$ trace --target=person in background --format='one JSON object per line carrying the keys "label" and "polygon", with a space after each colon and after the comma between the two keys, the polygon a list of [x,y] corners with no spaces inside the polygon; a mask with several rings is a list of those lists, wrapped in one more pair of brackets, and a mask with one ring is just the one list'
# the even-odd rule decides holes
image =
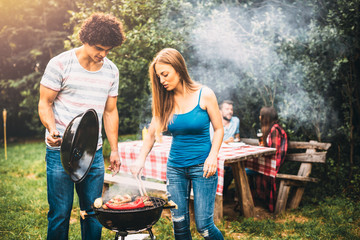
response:
{"label": "person in background", "polygon": [[[223,142],[225,143],[236,142],[240,141],[240,133],[239,129],[240,121],[238,117],[234,116],[233,115],[233,101],[229,100],[225,100],[219,105],[224,131],[224,135]],[[223,195],[225,196],[227,195],[227,191],[232,182],[233,178],[232,168],[229,166],[224,166],[224,182]],[[211,125],[210,127],[210,133],[211,139],[213,134],[213,129]]]}
{"label": "person in background", "polygon": [[[233,115],[233,101],[229,100],[223,100],[219,106],[220,112],[222,117],[222,121],[224,129],[224,133],[223,142],[226,143],[232,142],[236,142],[240,141],[240,133],[239,129],[240,121],[238,117],[234,116]],[[214,127],[210,126],[210,134],[212,140],[213,131],[213,128]]]}
{"label": "person in background", "polygon": [[[223,138],[223,130],[219,108],[215,94],[210,88],[203,86],[191,79],[188,73],[185,61],[181,54],[176,49],[166,48],[157,53],[149,67],[149,72],[152,89],[152,103],[153,117],[138,158],[131,168],[132,174],[138,175],[144,167],[146,157],[151,150],[157,136],[162,132],[166,130],[172,133],[173,138],[167,164],[167,191],[168,199],[173,201],[178,205],[178,209],[171,209],[175,240],[192,240],[190,229],[189,204],[191,187],[193,187],[195,219],[198,232],[206,239],[224,239],[221,233],[214,223],[213,217],[216,191],[218,182],[217,169],[218,164],[217,157]],[[211,143],[209,131],[210,121],[214,127],[214,135]]]}
{"label": "person in background", "polygon": [[[265,147],[269,147],[276,148],[276,152],[274,157],[276,161],[276,172],[278,172],[280,167],[283,163],[287,152],[288,144],[288,138],[286,133],[283,128],[279,124],[278,115],[274,107],[264,107],[260,109],[260,114],[259,118],[261,126],[261,130],[263,134],[263,142]],[[271,177],[262,174],[258,174],[255,176],[256,180],[256,193],[257,197],[264,201],[268,206],[270,212],[274,212],[274,207],[276,200],[276,187],[275,178]]]}
{"label": "person in background", "polygon": [[236,142],[240,141],[240,133],[239,129],[240,121],[238,117],[234,116],[233,115],[233,101],[228,100],[224,100],[220,105],[220,110],[222,117],[222,121],[224,129],[224,138],[223,142],[227,143],[232,142]]}
{"label": "person in background", "polygon": [[[99,130],[103,119],[105,131],[111,147],[110,163],[109,170],[118,173],[120,166],[120,160],[117,147],[118,139],[118,121],[117,100],[119,80],[119,72],[117,67],[106,57],[110,50],[122,44],[125,39],[121,22],[113,16],[97,13],[91,16],[83,23],[79,35],[82,46],[65,52],[51,59],[46,68],[40,84],[40,98],[38,106],[40,120],[46,128],[46,163],[48,198],[49,205],[47,239],[68,239],[69,223],[73,202],[74,192],[74,183],[62,167],[60,156],[60,147],[65,129],[73,118],[91,108],[95,109],[99,118]],[[75,188],[79,198],[80,209],[90,212],[92,204],[96,198],[101,197],[104,178],[104,161],[102,151],[102,138],[100,129],[98,140],[98,145],[91,168],[83,181],[75,184]],[[101,239],[102,226],[95,218],[91,217],[84,220],[80,219],[82,239]]]}

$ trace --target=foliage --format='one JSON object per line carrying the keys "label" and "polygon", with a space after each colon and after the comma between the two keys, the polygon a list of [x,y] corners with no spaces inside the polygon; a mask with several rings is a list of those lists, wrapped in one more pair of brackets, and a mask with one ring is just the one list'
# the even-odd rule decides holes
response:
{"label": "foliage", "polygon": [[22,77],[34,71],[35,67],[40,68],[44,68],[50,58],[63,49],[63,41],[67,34],[65,29],[63,28],[63,24],[68,18],[67,10],[73,9],[73,5],[72,1],[31,1],[27,0],[23,1],[17,1],[18,3],[8,4],[6,0],[1,0],[1,6],[0,11],[2,17],[0,23],[0,49],[2,49],[2,53],[0,57],[1,68],[0,75],[0,79],[14,79]]}
{"label": "foliage", "polygon": [[[64,41],[70,30],[63,27],[63,23],[67,21],[69,17],[67,11],[74,8],[73,1],[31,1],[27,0],[21,1],[16,1],[11,4],[6,0],[0,0],[0,12],[1,16],[0,23],[0,47],[1,51],[0,60],[0,109],[7,109],[8,115],[7,127],[8,131],[8,136],[16,137],[33,136],[39,136],[41,125],[37,112],[37,104],[39,88],[39,82],[43,71],[49,59],[63,50]],[[1,134],[4,129],[0,129]]]}
{"label": "foliage", "polygon": [[[347,177],[349,184],[345,190],[349,196],[356,196],[360,199],[360,192],[358,179],[360,178],[360,174],[358,166],[360,161],[360,143],[359,139],[360,135],[360,86],[359,88],[360,70],[359,66],[360,64],[359,52],[360,46],[360,17],[357,13],[360,9],[360,0],[349,2],[339,0],[332,2],[327,2],[327,16],[323,21],[324,25],[332,26],[337,28],[339,32],[339,40],[344,44],[344,48],[340,52],[334,68],[339,69],[336,79],[336,85],[340,87],[341,97],[336,98],[336,102],[341,108],[341,117],[342,123],[339,129],[340,134],[344,137],[337,142],[339,158],[344,158],[350,160],[338,164],[340,168],[344,167],[346,171]],[[341,141],[343,138],[349,144],[343,145]]]}
{"label": "foliage", "polygon": [[[332,111],[316,110],[321,114],[328,112],[321,117],[318,125],[322,130],[323,138],[318,139],[327,139],[327,141],[332,141],[333,147],[330,162],[333,166],[328,164],[328,172],[327,177],[338,184],[332,186],[337,186],[342,185],[344,192],[353,197],[359,200],[360,192],[359,187],[355,180],[359,178],[360,172],[356,166],[360,162],[359,145],[359,141],[355,141],[359,138],[360,132],[359,124],[360,114],[360,105],[355,103],[360,101],[359,78],[359,70],[357,70],[359,65],[359,18],[358,14],[353,14],[360,9],[360,1],[352,1],[350,4],[345,1],[337,0],[339,1],[326,1],[322,9],[318,9],[319,17],[317,24],[310,33],[311,38],[309,38],[304,54],[297,54],[297,59],[308,63],[309,76],[313,79],[318,79],[315,83],[309,82],[307,88],[315,90],[314,92],[327,96],[326,101],[326,109],[332,109]],[[325,124],[330,124],[329,127],[321,128]],[[329,190],[335,189],[329,185]]]}
{"label": "foliage", "polygon": [[23,78],[14,80],[10,79],[1,81],[0,86],[1,91],[0,100],[2,107],[7,109],[8,114],[7,121],[7,126],[9,126],[8,132],[8,136],[23,136],[21,137],[43,134],[43,128],[38,118],[37,111],[37,106],[39,98],[39,80],[41,77],[41,73],[37,72],[32,73],[23,77]]}

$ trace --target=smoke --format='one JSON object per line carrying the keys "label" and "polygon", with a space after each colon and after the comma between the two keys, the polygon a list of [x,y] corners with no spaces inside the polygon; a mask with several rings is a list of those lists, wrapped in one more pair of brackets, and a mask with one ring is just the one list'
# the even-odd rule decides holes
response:
{"label": "smoke", "polygon": [[118,195],[122,195],[129,194],[130,196],[139,195],[140,195],[138,189],[137,189],[133,186],[129,186],[128,183],[124,182],[119,182],[117,183],[112,185],[104,192],[103,197],[104,200],[109,200],[115,196]]}
{"label": "smoke", "polygon": [[304,42],[309,41],[309,36],[311,19],[316,17],[313,9],[300,1],[290,4],[274,1],[267,1],[262,5],[251,6],[246,4],[238,5],[231,5],[223,4],[218,7],[206,10],[202,4],[190,10],[196,26],[191,28],[188,41],[191,46],[191,63],[188,67],[192,78],[212,88],[217,95],[218,99],[223,100],[236,95],[240,101],[248,104],[251,98],[262,99],[260,105],[275,105],[279,112],[279,116],[284,120],[294,119],[298,120],[298,127],[306,125],[320,126],[322,121],[332,110],[326,105],[326,101],[320,93],[314,94],[304,87],[306,67],[301,62],[291,61],[281,50],[281,46],[287,45],[291,49],[295,44],[300,45]]}
{"label": "smoke", "polygon": [[[139,183],[140,185],[140,183],[135,180],[131,174],[119,173],[115,178],[114,176],[114,181],[116,181],[116,183],[110,185],[109,188],[105,190],[103,194],[103,198],[106,202],[112,198],[117,195],[123,195],[127,194],[133,197],[134,196],[139,196],[141,195]],[[157,190],[152,187],[147,186],[148,182],[147,182],[145,177],[142,177],[142,186],[144,187],[141,191],[146,190],[142,193],[151,196],[160,197],[165,199],[166,197],[162,190]]]}
{"label": "smoke", "polygon": [[[212,11],[210,15],[206,17],[200,15],[196,22],[200,22],[190,35],[191,37],[190,41],[194,47],[196,56],[199,64],[195,67],[191,69],[193,76],[202,82],[211,86],[217,86],[219,81],[225,81],[224,89],[233,89],[238,85],[249,85],[255,88],[262,89],[265,85],[272,89],[274,85],[283,83],[285,79],[292,75],[296,77],[298,82],[302,80],[302,76],[294,73],[299,69],[295,67],[285,65],[281,56],[278,52],[279,45],[284,42],[291,43],[295,39],[299,39],[299,35],[302,34],[306,25],[302,26],[303,22],[294,22],[293,15],[289,10],[285,13],[283,9],[273,5],[268,4],[258,8],[250,8],[245,6],[236,8],[223,5],[219,8]],[[224,96],[228,96],[228,92],[224,92]]]}

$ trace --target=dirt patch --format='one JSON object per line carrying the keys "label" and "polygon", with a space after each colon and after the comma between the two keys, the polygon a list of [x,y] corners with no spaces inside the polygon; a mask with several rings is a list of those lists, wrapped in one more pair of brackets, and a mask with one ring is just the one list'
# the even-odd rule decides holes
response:
{"label": "dirt patch", "polygon": [[277,223],[293,222],[292,221],[299,223],[305,223],[309,221],[309,219],[305,217],[301,216],[290,215],[288,214],[281,217],[282,218],[278,218],[274,221]]}
{"label": "dirt patch", "polygon": [[248,236],[247,234],[239,233],[234,233],[230,234],[230,237],[233,239],[242,239]]}
{"label": "dirt patch", "polygon": [[[230,221],[233,221],[239,219],[237,218],[241,216],[240,206],[237,206],[237,202],[234,196],[234,193],[230,191],[223,199],[223,212],[224,218],[225,218]],[[255,214],[254,219],[257,220],[261,220],[265,219],[274,218],[274,214],[270,212],[269,211],[262,203],[258,202],[255,200],[254,204],[255,206],[254,210]]]}
{"label": "dirt patch", "polygon": [[31,173],[32,174],[29,174],[25,177],[32,180],[38,179],[38,178],[35,174]]}

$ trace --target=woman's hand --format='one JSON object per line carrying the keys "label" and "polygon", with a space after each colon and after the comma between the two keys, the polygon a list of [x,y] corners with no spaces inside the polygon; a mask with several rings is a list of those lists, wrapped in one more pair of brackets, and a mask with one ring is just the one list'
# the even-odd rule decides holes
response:
{"label": "woman's hand", "polygon": [[217,169],[217,157],[213,157],[209,156],[206,160],[204,164],[203,172],[204,171],[203,177],[204,177],[208,178],[212,176],[216,173]]}
{"label": "woman's hand", "polygon": [[131,165],[130,170],[133,175],[137,177],[140,173],[144,167],[144,162],[139,159],[138,159]]}

